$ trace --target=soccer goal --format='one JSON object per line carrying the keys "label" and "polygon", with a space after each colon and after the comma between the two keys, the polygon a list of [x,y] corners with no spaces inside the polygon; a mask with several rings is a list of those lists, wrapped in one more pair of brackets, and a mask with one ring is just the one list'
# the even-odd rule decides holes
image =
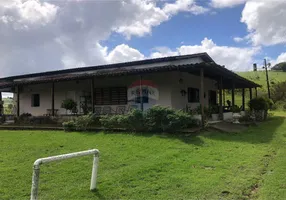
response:
{"label": "soccer goal", "polygon": [[78,152],[66,154],[55,156],[37,159],[34,163],[33,168],[32,184],[31,191],[31,200],[37,200],[38,198],[39,179],[40,177],[40,165],[43,164],[66,159],[84,156],[90,155],[94,155],[93,162],[91,180],[90,186],[90,190],[94,190],[96,187],[97,172],[98,168],[99,156],[99,150],[95,149],[91,149],[93,150],[90,150]]}

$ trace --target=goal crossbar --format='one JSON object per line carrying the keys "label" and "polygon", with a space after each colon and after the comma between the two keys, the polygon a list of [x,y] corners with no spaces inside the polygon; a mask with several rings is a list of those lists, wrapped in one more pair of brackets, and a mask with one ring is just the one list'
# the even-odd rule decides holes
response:
{"label": "goal crossbar", "polygon": [[32,184],[31,191],[31,200],[37,200],[38,198],[38,193],[40,173],[40,165],[43,164],[67,159],[72,158],[90,155],[94,155],[93,162],[91,180],[90,186],[90,190],[92,190],[96,189],[96,182],[98,166],[99,158],[99,150],[95,149],[84,151],[60,155],[42,158],[37,159],[34,163],[33,168]]}

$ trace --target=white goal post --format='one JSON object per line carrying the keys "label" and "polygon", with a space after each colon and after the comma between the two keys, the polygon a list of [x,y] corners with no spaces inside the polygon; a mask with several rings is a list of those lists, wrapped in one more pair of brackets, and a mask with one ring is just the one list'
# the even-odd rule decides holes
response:
{"label": "white goal post", "polygon": [[40,165],[43,164],[56,161],[72,158],[77,157],[90,155],[94,155],[92,170],[91,181],[90,186],[90,190],[92,190],[96,189],[96,182],[98,166],[99,158],[99,150],[95,149],[91,149],[93,150],[90,150],[78,152],[66,154],[55,156],[37,159],[34,163],[33,168],[32,184],[31,191],[31,200],[37,200],[38,198],[39,179],[40,171]]}

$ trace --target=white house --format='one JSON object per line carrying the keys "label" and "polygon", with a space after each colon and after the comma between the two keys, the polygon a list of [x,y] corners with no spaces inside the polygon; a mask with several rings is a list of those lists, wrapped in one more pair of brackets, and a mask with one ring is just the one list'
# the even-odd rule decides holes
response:
{"label": "white house", "polygon": [[[86,107],[91,112],[100,114],[115,113],[123,113],[134,107],[145,110],[156,104],[164,106],[168,106],[178,109],[184,109],[187,107],[194,109],[200,105],[205,106],[209,106],[209,104],[217,104],[222,106],[222,90],[238,88],[242,89],[244,95],[244,89],[247,88],[252,92],[251,88],[259,87],[259,85],[240,76],[215,63],[211,57],[206,53],[188,55],[168,57],[130,62],[70,69],[9,77],[0,79],[0,92],[10,92],[14,93],[14,100],[16,108],[16,115],[20,115],[24,113],[30,113],[35,116],[50,115],[63,115],[67,114],[65,109],[61,108],[61,103],[66,99],[72,99],[76,101],[78,106],[78,114],[83,114]],[[235,104],[234,93],[233,89],[232,103]],[[139,92],[143,93],[143,97],[137,96]]]}

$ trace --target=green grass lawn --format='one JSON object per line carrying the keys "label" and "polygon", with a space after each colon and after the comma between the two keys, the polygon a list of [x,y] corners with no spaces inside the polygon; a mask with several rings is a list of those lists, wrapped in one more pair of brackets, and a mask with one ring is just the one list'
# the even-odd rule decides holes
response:
{"label": "green grass lawn", "polygon": [[215,132],[204,132],[195,136],[188,136],[110,133],[67,133],[59,131],[0,131],[0,199],[29,199],[33,163],[37,158],[85,150],[97,147],[101,152],[98,179],[98,190],[94,192],[89,192],[89,187],[92,163],[92,156],[74,159],[43,165],[41,169],[41,175],[39,195],[40,199],[151,199],[286,199],[286,119],[282,117],[276,117],[256,127],[252,127],[243,133],[235,134],[230,134]]}
{"label": "green grass lawn", "polygon": [[[266,73],[265,71],[259,71],[253,72],[255,71],[251,71],[247,72],[243,72],[237,73],[240,75],[244,77],[261,85],[262,85],[262,88],[259,88],[260,91],[262,91],[266,92],[267,90]],[[286,72],[278,71],[269,71],[269,78],[270,85],[271,87],[272,83],[278,84],[277,83],[286,81]]]}

